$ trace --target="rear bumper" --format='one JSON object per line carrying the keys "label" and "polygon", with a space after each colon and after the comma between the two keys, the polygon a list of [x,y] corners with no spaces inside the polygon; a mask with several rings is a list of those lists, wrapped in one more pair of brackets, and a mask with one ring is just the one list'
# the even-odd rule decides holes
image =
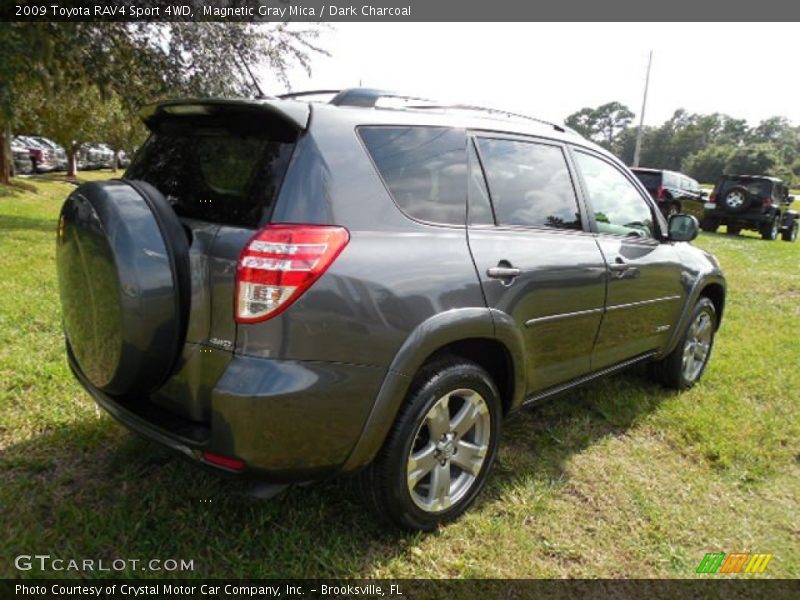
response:
{"label": "rear bumper", "polygon": [[703,217],[712,219],[722,224],[738,224],[743,226],[752,225],[760,225],[771,221],[774,216],[775,212],[771,210],[766,212],[762,209],[754,210],[736,214],[717,209],[705,209]]}
{"label": "rear bumper", "polygon": [[[365,366],[303,361],[284,361],[235,356],[212,390],[212,404],[209,422],[200,423],[183,418],[143,398],[113,398],[90,384],[70,356],[70,365],[77,379],[101,407],[128,429],[202,464],[204,451],[244,461],[245,469],[228,473],[279,483],[285,483],[324,478],[338,473],[359,438],[385,373],[384,369]],[[228,471],[214,465],[215,470]]]}

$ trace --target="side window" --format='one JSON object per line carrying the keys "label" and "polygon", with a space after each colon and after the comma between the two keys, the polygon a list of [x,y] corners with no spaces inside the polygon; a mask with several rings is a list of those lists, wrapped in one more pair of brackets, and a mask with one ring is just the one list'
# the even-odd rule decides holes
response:
{"label": "side window", "polygon": [[520,141],[478,138],[477,144],[486,174],[488,186],[498,225],[546,226],[562,229],[581,229],[581,222],[575,192],[562,149],[556,146]]}
{"label": "side window", "polygon": [[654,237],[653,215],[647,203],[621,171],[605,161],[579,151],[574,154],[586,185],[591,206],[599,232],[638,237]]}
{"label": "side window", "polygon": [[424,221],[448,224],[464,225],[466,217],[467,182],[466,135],[465,130],[437,127],[412,126],[408,127],[359,127],[358,132],[395,202],[407,215]]}
{"label": "side window", "polygon": [[473,141],[468,141],[468,220],[470,225],[494,225],[494,218],[485,179]]}

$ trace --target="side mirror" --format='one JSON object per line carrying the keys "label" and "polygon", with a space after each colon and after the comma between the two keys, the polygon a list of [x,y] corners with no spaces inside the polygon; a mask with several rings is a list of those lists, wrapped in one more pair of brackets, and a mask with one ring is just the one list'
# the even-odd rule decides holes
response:
{"label": "side mirror", "polygon": [[792,195],[788,195],[784,202],[787,204],[790,204],[794,202],[795,198],[796,197]]}
{"label": "side mirror", "polygon": [[670,241],[689,242],[695,239],[699,232],[699,222],[693,215],[677,214],[670,217],[668,225],[668,238]]}

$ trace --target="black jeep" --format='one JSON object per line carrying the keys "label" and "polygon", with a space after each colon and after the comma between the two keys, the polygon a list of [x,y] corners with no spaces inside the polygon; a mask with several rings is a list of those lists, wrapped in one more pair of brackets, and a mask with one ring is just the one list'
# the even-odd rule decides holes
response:
{"label": "black jeep", "polygon": [[750,175],[723,175],[718,181],[705,206],[704,217],[701,223],[702,230],[713,232],[721,225],[727,225],[727,234],[736,235],[743,229],[757,230],[765,240],[775,240],[780,232],[783,241],[794,241],[798,234],[798,212],[789,209],[795,197],[788,194],[788,187],[783,181],[775,177]]}

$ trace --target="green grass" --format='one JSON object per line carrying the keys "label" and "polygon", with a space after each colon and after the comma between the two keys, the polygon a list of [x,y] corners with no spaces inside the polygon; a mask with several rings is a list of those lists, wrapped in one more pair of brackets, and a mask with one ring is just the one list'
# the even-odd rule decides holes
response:
{"label": "green grass", "polygon": [[[496,472],[479,501],[464,518],[432,535],[402,534],[377,526],[347,482],[329,482],[294,488],[273,501],[254,500],[242,483],[221,480],[132,435],[99,410],[73,380],[65,363],[54,265],[54,230],[60,204],[72,186],[49,177],[27,179],[38,192],[0,187],[0,539],[4,540],[0,577],[41,574],[14,570],[13,556],[45,552],[62,558],[180,558],[194,560],[196,577],[691,577],[706,551],[755,551],[775,554],[764,577],[800,577],[800,269],[800,243],[764,242],[753,236],[702,235],[697,244],[717,254],[729,278],[728,309],[709,368],[701,385],[683,395],[665,391],[635,372],[611,378],[507,422]],[[109,173],[88,173],[87,177],[108,177]]]}

